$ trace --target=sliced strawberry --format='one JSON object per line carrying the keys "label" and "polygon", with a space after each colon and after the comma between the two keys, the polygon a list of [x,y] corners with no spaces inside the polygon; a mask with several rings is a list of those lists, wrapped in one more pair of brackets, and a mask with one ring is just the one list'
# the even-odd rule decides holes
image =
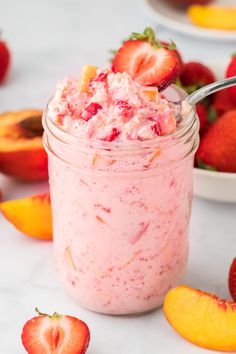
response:
{"label": "sliced strawberry", "polygon": [[86,121],[90,120],[93,116],[97,114],[98,110],[102,108],[101,105],[95,102],[90,103],[86,108],[85,111],[81,113],[80,118]]}
{"label": "sliced strawberry", "polygon": [[24,325],[21,337],[24,346],[28,354],[84,354],[89,344],[90,334],[88,327],[84,322],[74,317],[55,313],[51,316],[38,313],[41,315],[31,319]]}
{"label": "sliced strawberry", "polygon": [[117,114],[126,118],[131,118],[133,116],[134,112],[134,110],[132,106],[128,104],[128,101],[118,100],[116,104],[115,110],[117,113]]}
{"label": "sliced strawberry", "polygon": [[174,82],[179,73],[180,65],[180,61],[174,50],[167,48],[167,46],[162,44],[155,39],[155,34],[151,28],[146,28],[143,34],[133,33],[133,39],[124,42],[115,55],[112,66],[113,72],[127,72],[133,79],[142,84],[148,86],[156,86],[160,89],[167,87],[170,83]]}
{"label": "sliced strawberry", "polygon": [[114,140],[118,137],[120,133],[117,128],[112,128],[112,129],[108,135],[102,138],[99,139],[105,141],[106,141],[110,142]]}
{"label": "sliced strawberry", "polygon": [[[232,57],[231,61],[228,66],[227,68],[226,75],[227,79],[229,77],[236,76],[236,55],[235,53]],[[228,91],[230,94],[232,100],[236,105],[236,85],[229,88],[228,87]]]}
{"label": "sliced strawberry", "polygon": [[230,267],[228,281],[229,290],[232,297],[235,302],[236,302],[236,257],[235,257]]}
{"label": "sliced strawberry", "polygon": [[201,63],[197,62],[188,62],[183,65],[182,70],[180,77],[181,82],[183,86],[197,85],[196,89],[200,87],[211,83],[215,81],[215,77],[212,71],[206,66]]}
{"label": "sliced strawberry", "polygon": [[[174,49],[173,50],[173,51],[178,58],[179,60],[179,75],[182,71],[182,69],[184,64],[182,56],[179,50],[178,49],[178,48]],[[167,47],[171,46],[172,43],[164,41],[160,41],[161,44]]]}

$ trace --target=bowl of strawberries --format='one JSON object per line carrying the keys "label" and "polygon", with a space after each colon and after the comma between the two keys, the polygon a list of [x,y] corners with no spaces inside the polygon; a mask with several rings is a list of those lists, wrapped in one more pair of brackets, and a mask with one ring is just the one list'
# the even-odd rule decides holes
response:
{"label": "bowl of strawberries", "polygon": [[[213,200],[225,202],[236,202],[236,86],[232,87],[219,91],[208,97],[196,105],[196,109],[200,122],[200,144],[195,156],[194,181],[194,195]],[[214,63],[207,65],[197,62],[188,62],[183,64],[179,79],[177,83],[189,93],[193,92],[199,88],[224,77],[229,77],[236,76],[236,54],[225,63]]]}

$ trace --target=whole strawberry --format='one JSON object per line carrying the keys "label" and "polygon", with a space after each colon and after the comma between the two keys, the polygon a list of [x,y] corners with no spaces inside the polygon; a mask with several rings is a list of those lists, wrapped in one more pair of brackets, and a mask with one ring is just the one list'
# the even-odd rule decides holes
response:
{"label": "whole strawberry", "polygon": [[183,86],[196,86],[195,89],[197,89],[201,87],[211,83],[215,81],[215,77],[211,69],[201,63],[197,62],[188,62],[184,64],[180,75],[180,79]]}
{"label": "whole strawberry", "polygon": [[0,85],[6,78],[7,74],[9,70],[10,64],[10,52],[8,47],[6,43],[0,38]]}
{"label": "whole strawberry", "polygon": [[84,354],[89,344],[90,334],[88,327],[84,322],[74,317],[66,315],[59,315],[57,312],[52,315],[42,314],[36,309],[39,315],[39,316],[33,318],[24,325],[21,337],[24,347],[28,354]]}
{"label": "whole strawberry", "polygon": [[200,132],[203,132],[207,124],[207,109],[205,105],[201,103],[197,103],[199,104],[196,104],[196,111],[199,118],[200,126]]}
{"label": "whole strawberry", "polygon": [[[228,66],[226,71],[226,75],[227,79],[229,77],[236,76],[236,55],[235,53],[232,57],[231,61]],[[227,89],[231,97],[232,101],[236,104],[236,85]]]}
{"label": "whole strawberry", "polygon": [[225,90],[221,90],[213,94],[212,103],[213,108],[216,110],[218,116],[220,116],[224,113],[228,111],[236,109],[236,99],[234,103],[233,100],[229,91],[229,89],[223,89]]}
{"label": "whole strawberry", "polygon": [[162,43],[157,39],[153,30],[148,26],[143,33],[132,33],[130,39],[124,42],[122,46],[118,50],[113,58],[112,69],[115,73],[119,72],[123,73],[124,72],[128,73],[131,77],[142,85],[151,86],[157,86],[161,91],[176,80],[176,78],[180,71],[180,55],[176,53],[176,47],[174,43],[168,44]]}
{"label": "whole strawberry", "polygon": [[223,115],[213,124],[210,127],[202,137],[201,140],[200,145],[196,154],[196,159],[198,167],[202,167],[206,166],[206,168],[215,169],[219,171],[230,172],[236,172],[236,110],[232,110],[227,112]]}
{"label": "whole strawberry", "polygon": [[228,284],[230,293],[232,298],[233,298],[234,302],[236,302],[236,257],[235,257],[232,262],[230,267],[228,279]]}

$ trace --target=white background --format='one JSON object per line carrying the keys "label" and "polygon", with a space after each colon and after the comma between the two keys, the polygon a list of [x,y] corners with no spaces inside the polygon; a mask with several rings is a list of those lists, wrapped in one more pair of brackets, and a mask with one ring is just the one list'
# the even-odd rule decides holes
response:
{"label": "white background", "polygon": [[[82,65],[88,63],[105,66],[109,57],[108,49],[115,48],[132,31],[141,31],[147,25],[152,24],[143,12],[137,0],[38,0],[0,0],[0,25],[12,51],[13,60],[11,74],[7,83],[0,88],[0,111],[28,108],[44,108],[55,86],[57,80],[67,75],[77,75]],[[20,354],[25,352],[19,339],[23,323],[34,315],[34,307],[38,306],[41,310],[50,313],[55,311],[77,316],[86,321],[91,329],[91,343],[87,354],[182,354],[211,353],[187,342],[178,336],[166,322],[161,309],[143,316],[129,317],[113,317],[100,315],[88,312],[72,302],[63,291],[54,268],[52,253],[52,243],[32,240],[19,233],[0,216],[0,354]],[[189,285],[213,292],[225,297],[229,297],[227,286],[227,273],[231,260],[236,254],[236,206],[194,199],[190,233],[190,258],[185,282]],[[161,38],[172,38],[178,45],[186,60],[193,59],[209,61],[225,61],[236,48],[236,43],[226,44],[181,37],[160,28]],[[4,199],[12,199],[47,190],[47,183],[26,185],[1,176],[0,183],[4,193]]]}

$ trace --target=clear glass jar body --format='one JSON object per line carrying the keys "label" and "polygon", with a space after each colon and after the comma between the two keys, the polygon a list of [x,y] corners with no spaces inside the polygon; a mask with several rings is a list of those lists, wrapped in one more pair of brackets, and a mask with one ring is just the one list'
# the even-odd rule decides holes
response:
{"label": "clear glass jar body", "polygon": [[198,122],[194,111],[192,111],[185,124],[178,132],[151,142],[138,142],[125,146],[113,146],[111,151],[111,143],[82,141],[62,131],[51,122],[45,111],[44,124],[45,129],[44,144],[49,156],[49,169],[53,222],[54,248],[56,265],[66,289],[79,304],[93,311],[110,314],[126,314],[144,312],[160,306],[168,290],[180,283],[185,269],[188,253],[188,227],[191,210],[194,154],[198,144]]}

